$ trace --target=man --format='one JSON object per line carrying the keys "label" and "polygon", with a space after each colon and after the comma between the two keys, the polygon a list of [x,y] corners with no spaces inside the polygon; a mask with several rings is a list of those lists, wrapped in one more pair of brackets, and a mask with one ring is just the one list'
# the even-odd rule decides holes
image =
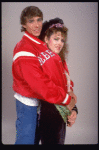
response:
{"label": "man", "polygon": [[[13,72],[13,89],[15,92],[14,96],[16,99],[16,109],[17,113],[16,128],[17,131],[16,136],[16,140],[15,144],[34,144],[35,136],[36,125],[37,115],[37,108],[39,101],[38,99],[44,100],[49,102],[50,103],[54,103],[62,105],[70,105],[72,102],[71,96],[67,93],[67,89],[66,85],[65,74],[63,73],[62,64],[59,57],[48,49],[46,45],[40,40],[38,38],[41,32],[42,28],[43,15],[40,9],[34,6],[29,6],[24,9],[21,14],[20,20],[22,26],[21,31],[25,31],[25,32],[21,40],[15,47],[13,55],[12,74]],[[57,76],[56,73],[56,69],[57,71]]]}

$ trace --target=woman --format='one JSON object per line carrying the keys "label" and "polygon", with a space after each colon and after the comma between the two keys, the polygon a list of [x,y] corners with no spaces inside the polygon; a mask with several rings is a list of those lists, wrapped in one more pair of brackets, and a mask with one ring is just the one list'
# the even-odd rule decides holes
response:
{"label": "woman", "polygon": [[[54,104],[49,103],[44,101],[41,101],[41,106],[40,123],[40,128],[41,143],[44,144],[64,144],[66,128],[66,121],[68,118],[68,126],[72,126],[74,123],[76,118],[76,114],[78,113],[76,105],[71,112],[65,107]],[[73,83],[70,79],[69,73],[65,59],[66,54],[68,53],[67,48],[67,32],[68,30],[64,25],[62,20],[58,18],[54,18],[56,19],[53,19],[48,22],[47,21],[43,24],[43,28],[40,37],[41,40],[45,41],[45,42],[50,50],[54,53],[58,54],[60,57],[63,64],[65,75],[66,73],[67,83],[68,92],[75,100],[77,99],[75,94],[73,92]],[[56,73],[57,75],[57,72]]]}

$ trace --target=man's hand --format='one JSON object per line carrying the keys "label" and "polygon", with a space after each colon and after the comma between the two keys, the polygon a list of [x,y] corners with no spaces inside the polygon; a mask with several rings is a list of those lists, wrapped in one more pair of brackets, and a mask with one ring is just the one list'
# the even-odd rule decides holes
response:
{"label": "man's hand", "polygon": [[71,111],[71,115],[67,117],[68,121],[67,122],[67,126],[71,127],[75,122],[76,118],[77,118],[77,114],[75,110],[72,110],[75,105],[77,102],[77,98],[73,91],[71,89],[69,93],[68,93],[72,98],[70,103],[69,104],[68,106],[67,104],[67,108]]}
{"label": "man's hand", "polygon": [[71,109],[73,109],[75,105],[75,101],[73,97],[70,102],[66,107],[71,111],[73,110]]}
{"label": "man's hand", "polygon": [[67,125],[68,127],[72,127],[73,123],[74,124],[77,117],[77,115],[76,111],[73,110],[71,113],[71,115],[66,118],[68,118]]}
{"label": "man's hand", "polygon": [[75,105],[77,102],[77,98],[73,91],[71,89],[70,92],[68,93],[75,101]]}

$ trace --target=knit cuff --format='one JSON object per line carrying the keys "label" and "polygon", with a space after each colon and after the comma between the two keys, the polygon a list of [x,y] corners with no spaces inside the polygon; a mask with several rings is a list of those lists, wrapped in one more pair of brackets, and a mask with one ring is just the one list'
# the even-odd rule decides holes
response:
{"label": "knit cuff", "polygon": [[73,109],[72,110],[76,111],[77,115],[78,113],[78,109],[76,105],[75,105]]}

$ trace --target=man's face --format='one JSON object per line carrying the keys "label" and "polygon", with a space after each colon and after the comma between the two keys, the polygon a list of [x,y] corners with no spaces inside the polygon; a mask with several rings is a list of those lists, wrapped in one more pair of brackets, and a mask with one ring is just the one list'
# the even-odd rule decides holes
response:
{"label": "man's face", "polygon": [[25,25],[21,25],[25,28],[26,28],[26,32],[27,31],[31,34],[37,37],[40,35],[42,28],[42,21],[43,21],[41,17],[32,17],[31,19],[27,19],[27,21]]}

